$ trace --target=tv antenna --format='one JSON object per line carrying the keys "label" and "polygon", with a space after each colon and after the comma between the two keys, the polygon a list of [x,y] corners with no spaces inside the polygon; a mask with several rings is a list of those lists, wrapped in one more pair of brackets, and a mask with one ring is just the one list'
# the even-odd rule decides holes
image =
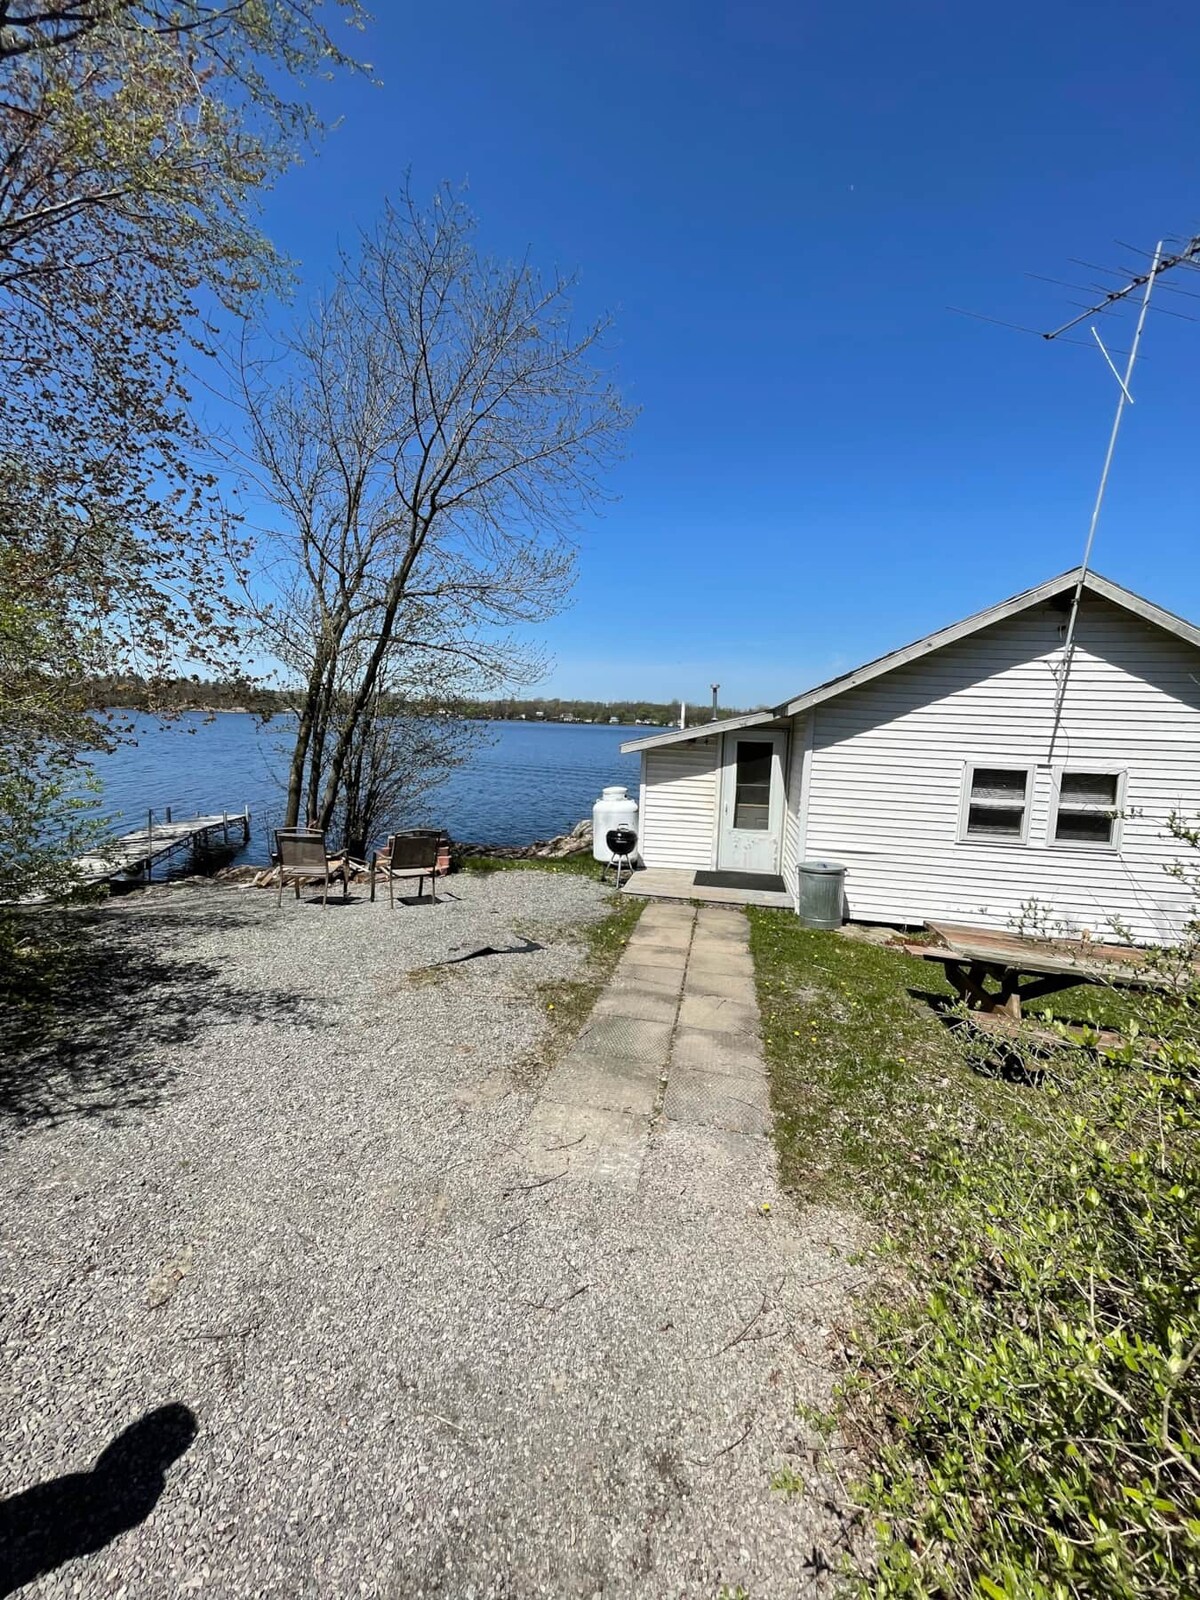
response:
{"label": "tv antenna", "polygon": [[[1190,238],[1181,250],[1164,255],[1165,240],[1160,240],[1153,253],[1149,270],[1135,275],[1059,327],[1040,336],[1049,343],[1086,323],[1119,387],[1114,417],[1090,520],[1083,556],[1072,597],[1057,688],[1047,760],[1053,759],[1075,647],[1077,619],[1119,433],[1126,407],[1134,403],[1130,387],[1153,290],[1160,275],[1180,265],[1200,266],[1200,235]],[[1137,295],[1141,291],[1138,314],[1123,374],[1119,371],[1090,318],[1097,317]]]}

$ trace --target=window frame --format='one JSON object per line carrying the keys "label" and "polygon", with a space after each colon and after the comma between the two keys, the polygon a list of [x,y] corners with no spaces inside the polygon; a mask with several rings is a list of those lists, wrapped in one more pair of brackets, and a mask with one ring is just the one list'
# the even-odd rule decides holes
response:
{"label": "window frame", "polygon": [[[1116,855],[1121,852],[1123,815],[1125,808],[1127,769],[1105,768],[1093,765],[1086,767],[1073,765],[1056,771],[1052,779],[1052,792],[1047,827],[1047,846],[1052,849]],[[1061,803],[1062,779],[1066,776],[1085,776],[1116,779],[1115,801],[1113,807],[1068,805],[1067,811],[1084,812],[1090,810],[1100,812],[1114,811],[1110,838],[1104,842],[1084,840],[1061,840],[1056,836]]]}
{"label": "window frame", "polygon": [[[974,846],[996,846],[1004,848],[1021,848],[1028,844],[1033,795],[1034,764],[996,758],[965,762],[959,812],[958,843]],[[1021,812],[1021,826],[1019,836],[971,834],[969,830],[969,819],[976,771],[991,770],[1025,774],[1024,802]]]}

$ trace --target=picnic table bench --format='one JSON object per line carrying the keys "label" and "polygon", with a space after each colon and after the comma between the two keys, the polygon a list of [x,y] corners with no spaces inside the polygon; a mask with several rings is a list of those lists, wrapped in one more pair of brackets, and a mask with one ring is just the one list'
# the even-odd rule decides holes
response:
{"label": "picnic table bench", "polygon": [[1019,1021],[1023,1004],[1081,984],[1107,984],[1130,988],[1169,988],[1169,979],[1146,968],[1146,953],[1130,947],[1097,945],[1086,941],[1038,940],[1001,932],[950,923],[928,922],[927,927],[943,942],[939,945],[907,945],[911,953],[941,965],[960,998],[972,1009],[984,1013],[1002,1012]]}

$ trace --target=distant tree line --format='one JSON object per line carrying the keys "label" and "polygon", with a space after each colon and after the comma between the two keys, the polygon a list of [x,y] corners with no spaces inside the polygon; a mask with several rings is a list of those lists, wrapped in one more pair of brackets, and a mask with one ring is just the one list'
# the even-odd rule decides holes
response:
{"label": "distant tree line", "polygon": [[[458,708],[460,715],[515,720],[575,721],[605,723],[615,720],[621,724],[648,723],[670,726],[677,725],[680,708],[679,702],[664,703],[626,700],[607,701],[551,698],[529,699],[499,698],[494,700],[465,702]],[[711,705],[688,705],[687,720],[690,725],[712,720]],[[719,708],[717,717],[724,718],[744,714],[734,708]]]}
{"label": "distant tree line", "polygon": [[[299,690],[206,679],[184,679],[153,683],[135,675],[97,680],[92,687],[92,702],[95,708],[170,712],[193,710],[216,711],[250,711],[264,716],[297,710]],[[611,701],[553,698],[520,698],[424,700],[417,706],[411,697],[383,697],[381,715],[419,712],[475,719],[610,723],[673,726],[678,722],[679,704],[626,700]],[[711,720],[711,706],[699,704],[688,707],[688,725],[696,725]],[[718,718],[742,715],[743,711],[721,707]]]}

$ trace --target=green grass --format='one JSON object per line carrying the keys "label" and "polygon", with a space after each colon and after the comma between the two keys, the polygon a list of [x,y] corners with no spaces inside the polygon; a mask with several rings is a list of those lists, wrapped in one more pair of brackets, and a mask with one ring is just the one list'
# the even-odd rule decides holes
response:
{"label": "green grass", "polygon": [[[1042,1112],[1039,1090],[976,1072],[930,1000],[953,996],[940,968],[894,947],[803,929],[789,911],[749,908],[751,936],[783,1183],[800,1198],[813,1201],[854,1200],[873,1213],[911,1205],[924,1188],[918,1181],[933,1133],[951,1121],[968,1134],[985,1134],[989,1125],[1036,1125]],[[1101,990],[1083,986],[1053,996],[1053,1008],[1059,1016],[1100,1020],[1100,1011],[1120,1009],[1124,1001]]]}
{"label": "green grass", "polygon": [[574,855],[558,859],[519,859],[479,856],[463,858],[460,870],[481,875],[505,871],[537,871],[561,874],[567,873],[599,880],[602,864],[594,859],[590,852],[580,852]]}

